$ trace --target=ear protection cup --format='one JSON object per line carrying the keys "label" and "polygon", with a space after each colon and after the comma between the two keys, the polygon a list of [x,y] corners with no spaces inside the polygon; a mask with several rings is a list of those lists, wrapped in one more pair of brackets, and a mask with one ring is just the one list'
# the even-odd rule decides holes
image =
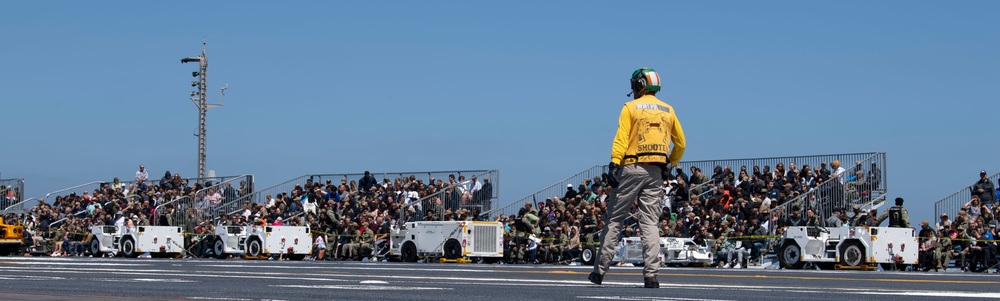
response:
{"label": "ear protection cup", "polygon": [[644,77],[641,73],[637,76],[633,76],[630,81],[632,90],[638,92],[642,92],[645,87],[645,79]]}

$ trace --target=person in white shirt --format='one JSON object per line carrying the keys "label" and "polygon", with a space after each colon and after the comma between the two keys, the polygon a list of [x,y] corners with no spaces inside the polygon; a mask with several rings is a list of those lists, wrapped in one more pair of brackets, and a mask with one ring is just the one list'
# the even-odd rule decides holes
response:
{"label": "person in white shirt", "polygon": [[833,169],[833,176],[837,177],[839,181],[842,185],[847,183],[846,182],[846,170],[841,166],[841,162],[838,160],[833,160],[830,165]]}
{"label": "person in white shirt", "polygon": [[116,219],[115,224],[116,228],[123,228],[125,225],[125,218],[122,211],[118,211],[116,214]]}
{"label": "person in white shirt", "polygon": [[144,165],[140,165],[138,171],[136,172],[135,181],[140,183],[145,181],[148,180],[148,174],[144,167]]}
{"label": "person in white shirt", "polygon": [[314,254],[317,254],[315,260],[324,260],[326,247],[327,248],[325,240],[325,236],[321,235],[317,235],[316,239],[314,242],[313,246]]}
{"label": "person in white shirt", "polygon": [[[473,199],[474,193],[482,189],[482,183],[478,181],[477,177],[473,176],[470,180],[461,182],[460,188],[459,188],[462,193],[461,199],[463,204],[469,204]],[[463,180],[462,176],[460,176],[459,180]]]}

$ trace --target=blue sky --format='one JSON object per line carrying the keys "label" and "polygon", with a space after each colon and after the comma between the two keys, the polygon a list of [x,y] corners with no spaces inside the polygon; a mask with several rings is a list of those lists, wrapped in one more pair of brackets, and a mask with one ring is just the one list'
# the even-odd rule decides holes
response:
{"label": "blue sky", "polygon": [[131,177],[139,164],[145,164],[154,178],[166,170],[196,176],[196,109],[187,98],[195,65],[179,63],[181,57],[199,55],[203,38],[208,40],[210,102],[217,102],[219,88],[229,82],[225,108],[209,110],[208,167],[220,175],[255,174],[260,188],[303,174],[464,169],[500,169],[503,203],[522,197],[588,167],[608,161],[618,113],[628,91],[628,76],[642,65],[658,69],[664,82],[660,97],[675,107],[689,140],[685,160],[695,160],[878,151],[888,152],[889,195],[905,197],[914,222],[932,218],[933,202],[976,180],[980,169],[999,172],[992,129],[1000,85],[1000,3],[990,1],[722,2],[519,1],[498,3],[401,1],[317,2],[210,1],[128,2],[0,2],[0,83],[4,148],[0,161],[3,178],[25,178],[29,197],[91,181]]}

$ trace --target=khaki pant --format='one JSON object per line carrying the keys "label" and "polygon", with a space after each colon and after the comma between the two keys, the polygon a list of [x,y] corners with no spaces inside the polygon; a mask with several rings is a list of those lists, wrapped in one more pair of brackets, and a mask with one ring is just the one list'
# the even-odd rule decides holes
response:
{"label": "khaki pant", "polygon": [[357,252],[357,250],[359,246],[359,243],[346,243],[341,245],[341,252],[342,258],[346,259],[347,260],[353,260],[355,256],[356,258]]}
{"label": "khaki pant", "polygon": [[605,226],[601,235],[602,244],[599,250],[593,271],[603,276],[608,270],[619,243],[618,236],[622,229],[622,223],[628,215],[632,205],[637,203],[644,255],[644,266],[643,273],[645,277],[655,277],[659,271],[660,263],[658,256],[660,252],[660,248],[657,225],[657,220],[661,209],[660,196],[662,181],[661,167],[651,164],[638,163],[623,166],[619,186],[613,190],[608,198],[608,213]]}
{"label": "khaki pant", "polygon": [[952,259],[952,250],[937,250],[935,253],[936,268],[948,268]]}

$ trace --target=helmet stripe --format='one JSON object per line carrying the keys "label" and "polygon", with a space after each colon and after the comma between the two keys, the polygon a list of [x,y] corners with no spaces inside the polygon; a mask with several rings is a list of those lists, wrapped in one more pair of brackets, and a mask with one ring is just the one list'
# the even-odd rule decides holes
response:
{"label": "helmet stripe", "polygon": [[648,86],[659,86],[660,84],[660,80],[657,73],[654,71],[650,71],[646,73],[646,74],[649,80],[649,82]]}

